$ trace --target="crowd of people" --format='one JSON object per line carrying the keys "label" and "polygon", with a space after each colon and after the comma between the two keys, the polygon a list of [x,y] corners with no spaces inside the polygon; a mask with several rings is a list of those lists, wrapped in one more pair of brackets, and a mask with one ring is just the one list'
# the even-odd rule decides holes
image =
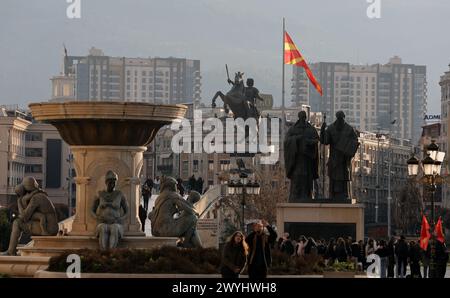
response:
{"label": "crowd of people", "polygon": [[[352,262],[361,271],[367,270],[370,263],[366,259],[371,255],[377,255],[380,259],[380,277],[383,278],[405,277],[424,278],[430,277],[430,266],[432,262],[431,256],[431,245],[428,245],[427,250],[423,250],[420,246],[420,242],[415,240],[407,241],[404,236],[397,237],[393,237],[387,242],[382,239],[378,241],[369,238],[367,241],[353,241],[352,237],[346,237],[332,238],[327,241],[323,239],[316,240],[311,237],[300,236],[297,240],[290,239],[289,234],[285,233],[277,242],[277,249],[291,256],[304,256],[310,254],[317,254],[322,256],[326,264],[330,265],[336,262]],[[448,259],[449,257],[445,243],[436,241],[434,261],[435,267],[435,277],[443,278],[445,276]],[[406,273],[409,265],[409,274]]]}

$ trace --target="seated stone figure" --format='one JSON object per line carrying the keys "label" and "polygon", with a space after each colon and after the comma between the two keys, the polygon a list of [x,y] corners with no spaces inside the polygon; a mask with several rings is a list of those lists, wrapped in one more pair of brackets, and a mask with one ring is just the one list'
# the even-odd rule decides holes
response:
{"label": "seated stone figure", "polygon": [[127,216],[129,208],[125,197],[120,190],[115,190],[116,183],[118,179],[117,174],[112,171],[108,171],[105,178],[106,190],[100,191],[99,192],[94,201],[92,208],[92,214],[97,220],[97,224],[96,235],[99,239],[99,245],[101,250],[116,248],[121,237],[123,237],[123,221]]}
{"label": "seated stone figure", "polygon": [[49,199],[47,194],[40,188],[34,177],[25,177],[20,185],[17,186],[15,191],[18,196],[18,209],[19,213],[18,217],[14,220],[10,237],[10,241],[8,249],[3,255],[16,255],[17,244],[21,236],[24,232],[34,236],[55,236],[58,232],[58,227],[56,211],[53,204]]}
{"label": "seated stone figure", "polygon": [[[31,192],[32,193],[27,193],[23,184],[20,184],[15,187],[15,192],[18,198],[18,206],[19,206],[24,210],[29,203],[33,195],[39,191],[39,189],[37,189]],[[31,217],[31,221],[34,221],[39,222],[39,225],[42,231],[42,236],[47,235],[46,226],[47,223],[45,214],[38,211],[37,211],[33,213]]]}
{"label": "seated stone figure", "polygon": [[184,239],[183,244],[184,247],[202,247],[201,241],[196,230],[198,216],[191,203],[183,199],[177,192],[177,181],[171,177],[165,177],[161,184],[161,191],[155,202],[153,210],[149,213],[148,217],[151,221],[152,235],[162,237],[176,237]]}

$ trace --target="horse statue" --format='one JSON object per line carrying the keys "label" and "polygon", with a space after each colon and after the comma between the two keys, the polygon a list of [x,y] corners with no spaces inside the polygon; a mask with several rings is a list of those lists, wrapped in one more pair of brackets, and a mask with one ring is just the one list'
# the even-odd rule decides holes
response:
{"label": "horse statue", "polygon": [[245,88],[243,78],[244,73],[238,71],[235,75],[234,82],[228,79],[228,83],[232,85],[231,89],[225,95],[220,91],[216,92],[216,93],[212,100],[212,107],[215,108],[216,106],[216,100],[219,96],[224,103],[224,108],[226,113],[228,113],[230,109],[233,113],[234,119],[238,118],[242,118],[245,120],[252,117],[257,119],[257,113],[254,108],[251,107],[245,96]]}

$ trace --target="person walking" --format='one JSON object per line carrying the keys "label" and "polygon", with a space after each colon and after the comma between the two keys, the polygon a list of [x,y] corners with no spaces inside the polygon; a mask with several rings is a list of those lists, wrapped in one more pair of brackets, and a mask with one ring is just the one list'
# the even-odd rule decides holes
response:
{"label": "person walking", "polygon": [[395,238],[393,237],[392,236],[387,245],[387,256],[388,260],[387,269],[387,277],[390,278],[394,278],[395,275],[394,272],[396,262],[395,251]]}
{"label": "person walking", "polygon": [[154,187],[156,194],[158,194],[160,190],[160,183],[161,185],[160,177],[158,176],[156,176],[154,183]]}
{"label": "person walking", "polygon": [[328,246],[326,250],[325,258],[327,262],[327,265],[332,265],[334,262],[336,258],[335,246],[335,239],[333,238],[332,237],[329,241]]}
{"label": "person walking", "polygon": [[204,179],[203,181],[202,177],[199,177],[197,180],[195,186],[196,184],[196,190],[201,194],[203,194],[203,189]]}
{"label": "person walking", "polygon": [[409,251],[410,269],[410,273],[412,278],[421,278],[420,267],[421,254],[420,249],[421,251],[420,245],[415,241],[411,241],[409,247]]}
{"label": "person walking", "polygon": [[183,180],[179,177],[175,180],[177,180],[177,189],[181,196],[184,197],[185,193],[185,189],[183,184]]}
{"label": "person walking", "polygon": [[142,232],[145,232],[145,222],[147,218],[147,212],[141,203],[139,206],[139,216],[141,223],[141,228]]}
{"label": "person walking", "polygon": [[395,256],[396,254],[398,264],[397,265],[397,269],[398,277],[400,278],[404,278],[406,274],[407,265],[408,253],[408,245],[406,241],[404,236],[402,235],[398,241],[396,246],[395,249]]}
{"label": "person walking", "polygon": [[224,247],[223,250],[221,262],[221,273],[223,278],[238,278],[245,266],[249,248],[245,240],[243,233],[239,231],[235,231],[230,237]]}
{"label": "person walking", "polygon": [[427,250],[425,250],[421,249],[421,253],[423,272],[423,278],[428,278],[429,276],[429,271],[431,256],[431,245],[429,244],[428,243]]}
{"label": "person walking", "polygon": [[144,209],[148,212],[148,203],[152,193],[152,189],[154,185],[153,181],[151,178],[147,177],[146,180],[142,186],[142,188],[141,193],[142,191],[143,205]]}
{"label": "person walking", "polygon": [[263,220],[258,222],[253,225],[253,232],[248,235],[247,239],[247,243],[249,247],[248,264],[248,274],[250,279],[259,279],[266,278],[268,269],[271,265],[271,253],[270,248],[271,244],[275,242],[277,237],[276,233],[270,225],[268,225],[267,221]]}

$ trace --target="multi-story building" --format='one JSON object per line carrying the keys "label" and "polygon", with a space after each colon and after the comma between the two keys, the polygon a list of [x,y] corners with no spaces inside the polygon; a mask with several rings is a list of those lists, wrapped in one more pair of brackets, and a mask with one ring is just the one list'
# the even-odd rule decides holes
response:
{"label": "multi-story building", "polygon": [[308,104],[313,111],[324,112],[330,121],[334,120],[336,111],[341,110],[345,112],[347,122],[361,131],[390,131],[394,137],[404,139],[411,139],[416,145],[421,135],[421,128],[426,111],[426,67],[412,64],[402,64],[400,57],[392,57],[388,64],[362,65],[352,65],[348,63],[322,62],[310,65],[323,89],[323,97],[318,94],[309,82],[303,68],[293,67],[292,100],[295,105]]}
{"label": "multi-story building", "polygon": [[[366,132],[359,132],[359,138],[360,146],[358,151],[352,161],[352,180],[351,184],[354,198],[360,203],[365,204],[365,221],[366,229],[370,234],[370,229],[382,227],[382,235],[378,236],[385,236],[387,231],[388,200],[389,194],[392,198],[391,207],[392,211],[408,178],[407,167],[407,161],[410,157],[412,152],[418,153],[419,149],[417,146],[413,146],[409,140],[405,140],[393,138],[389,138],[389,135]],[[389,162],[390,164],[390,176],[389,173]]]}
{"label": "multi-story building", "polygon": [[[7,170],[0,172],[0,205],[7,205],[15,200],[16,196],[14,190],[15,186],[20,183],[25,176],[31,176],[35,177],[40,186],[46,191],[53,202],[68,205],[70,184],[69,173],[70,166],[69,161],[69,147],[61,138],[56,128],[49,124],[37,123],[33,122],[30,116],[13,108],[9,110],[2,108],[0,118],[0,167]],[[72,206],[74,206],[74,193],[72,193]],[[73,192],[76,188],[72,187]]]}
{"label": "multi-story building", "polygon": [[184,103],[198,103],[201,98],[201,86],[200,61],[174,57],[164,58],[133,58],[105,56],[100,49],[91,48],[88,56],[67,56],[64,60],[64,74],[53,78],[53,100],[69,99],[103,101],[136,101],[165,104]]}
{"label": "multi-story building", "polygon": [[[445,169],[448,170],[450,154],[449,141],[450,134],[449,133],[449,114],[450,92],[450,70],[443,74],[440,79],[439,85],[441,86],[441,121],[440,144],[440,150],[446,152],[446,156],[444,161]],[[450,208],[450,200],[446,198],[450,198],[450,189],[445,183],[443,186],[443,204],[445,208]]]}

